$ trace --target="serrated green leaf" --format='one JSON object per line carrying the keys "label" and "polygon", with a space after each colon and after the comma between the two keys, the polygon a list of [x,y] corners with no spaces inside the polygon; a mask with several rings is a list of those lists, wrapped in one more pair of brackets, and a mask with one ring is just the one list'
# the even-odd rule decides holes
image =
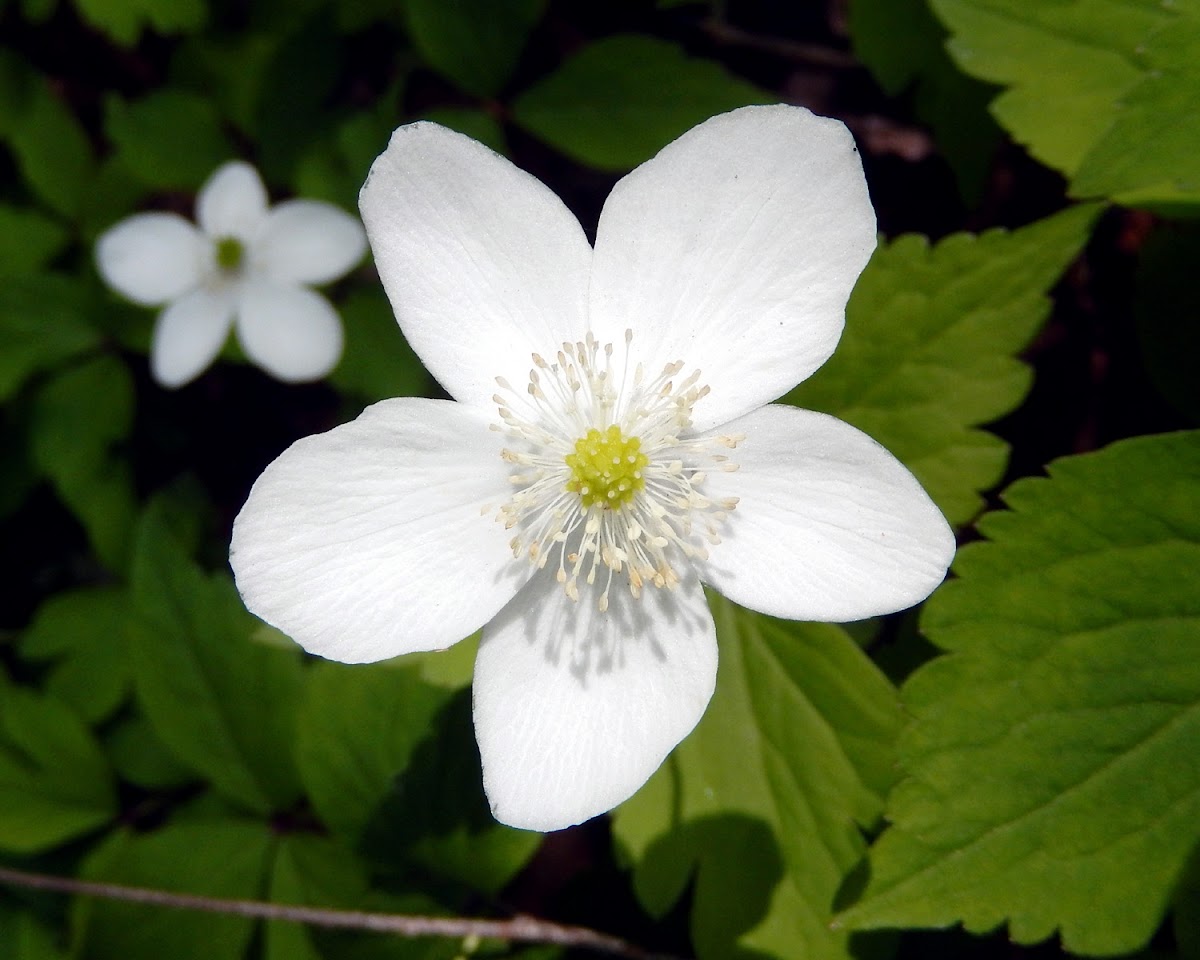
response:
{"label": "serrated green leaf", "polygon": [[116,814],[117,802],[113,777],[103,754],[85,724],[63,703],[8,684],[0,678],[0,849],[21,854],[40,852],[102,826]]}
{"label": "serrated green leaf", "polygon": [[66,247],[68,236],[64,227],[56,221],[34,210],[0,204],[0,276],[6,277],[37,272]]}
{"label": "serrated green leaf", "polygon": [[1137,0],[1076,0],[1070,3],[1029,3],[1024,0],[930,0],[932,7],[953,35],[948,48],[960,67],[970,75],[1008,88],[992,102],[992,112],[1000,123],[1038,159],[1070,176],[1078,175],[1072,191],[1081,196],[1107,195],[1124,202],[1150,203],[1200,200],[1200,140],[1195,133],[1196,41],[1200,12],[1194,5]]}
{"label": "serrated green leaf", "polygon": [[1050,311],[1046,293],[1084,245],[1097,212],[1095,207],[1076,207],[1018,230],[952,235],[931,248],[924,237],[909,235],[878,248],[855,288],[848,306],[845,332],[835,354],[817,373],[786,396],[785,402],[830,413],[862,429],[889,449],[912,470],[952,524],[961,525],[973,517],[982,505],[981,493],[1000,481],[1007,462],[1007,445],[979,427],[1017,408],[1031,387],[1031,372],[1016,356],[1029,343]]}
{"label": "serrated green leaf", "polygon": [[1200,98],[1200,13],[1190,19],[1165,25],[1152,34],[1137,52],[1145,63],[1141,81],[1119,102],[1112,124],[1086,154],[1070,185],[1075,196],[1109,196],[1126,205],[1165,205],[1200,202],[1200,128],[1194,123]]}
{"label": "serrated green leaf", "polygon": [[454,81],[465,91],[484,98],[499,94],[514,70],[531,30],[541,17],[545,7],[545,0],[408,0],[404,7],[408,29],[414,45],[428,64]]}
{"label": "serrated green leaf", "polygon": [[86,298],[80,284],[68,278],[50,274],[8,277],[0,286],[0,402],[7,402],[30,377],[98,345],[100,336],[86,321]]}
{"label": "serrated green leaf", "polygon": [[892,780],[891,749],[902,720],[896,691],[843,629],[833,625],[788,623],[746,611],[711,594],[721,656],[716,692],[701,722],[644,789],[616,810],[615,836],[635,862],[634,885],[640,901],[655,914],[664,913],[682,893],[696,871],[692,939],[701,958],[741,955],[738,951],[761,950],[773,955],[836,958],[849,957],[847,938],[828,929],[835,892],[866,846],[858,827],[872,824],[882,811],[883,794]]}
{"label": "serrated green leaf", "polygon": [[339,307],[345,327],[345,348],[342,358],[330,379],[337,388],[372,402],[390,397],[427,395],[431,387],[429,375],[402,335],[391,306],[380,287],[352,292]]}
{"label": "serrated green leaf", "polygon": [[696,124],[712,116],[748,104],[771,102],[772,96],[730,74],[714,62],[689,57],[672,44],[646,36],[618,35],[592,43],[518,98],[512,105],[514,121],[579,162],[606,170],[625,170],[640,164]]}
{"label": "serrated green leaf", "polygon": [[125,699],[131,688],[131,673],[125,648],[125,629],[128,617],[129,595],[124,588],[106,585],[52,595],[38,610],[34,620],[20,638],[18,648],[24,658],[36,661],[55,661],[45,681],[45,690],[70,706],[87,721],[95,723],[110,715]]}
{"label": "serrated green leaf", "polygon": [[203,27],[207,14],[206,0],[72,0],[82,17],[124,46],[132,46],[139,38],[143,30],[148,28],[165,34],[191,32]]}
{"label": "serrated green leaf", "polygon": [[134,394],[132,379],[125,364],[115,355],[101,355],[62,372],[44,384],[35,397],[32,424],[31,457],[87,531],[93,549],[111,571],[125,570],[136,507],[129,464],[115,453],[114,448],[127,438],[133,424]]}
{"label": "serrated green leaf", "polygon": [[[138,834],[127,831],[118,832],[89,856],[80,870],[85,879],[225,898],[261,899],[272,839],[266,825],[233,820],[170,824],[150,833]],[[159,905],[135,904],[118,900],[82,899],[76,901],[72,917],[76,956],[83,960],[235,960],[243,957],[253,931],[254,920],[239,916],[167,909]]]}
{"label": "serrated green leaf", "polygon": [[219,165],[235,156],[235,150],[222,129],[220,119],[210,100],[197,94],[174,89],[163,89],[131,103],[111,94],[105,102],[105,131],[114,145],[119,162],[149,188],[161,190],[174,189],[194,192]]}
{"label": "serrated green leaf", "polygon": [[132,584],[137,613],[129,633],[137,698],[159,737],[182,762],[207,779],[224,797],[257,813],[266,814],[292,806],[301,790],[291,755],[303,667],[296,652],[259,645],[249,639],[260,623],[246,612],[230,579],[222,574],[206,576],[190,562],[157,512],[147,511],[139,525],[132,567]]}
{"label": "serrated green leaf", "polygon": [[950,652],[916,671],[902,692],[912,720],[898,747],[906,777],[887,803],[891,826],[870,852],[870,879],[862,899],[841,920],[856,928],[963,925],[971,932],[987,931],[1007,920],[1012,940],[1031,944],[1059,931],[1068,952],[1110,956],[1142,948],[1159,925],[1176,881],[1200,835],[1200,593],[1200,432],[1123,440],[1098,453],[1060,459],[1049,466],[1050,477],[1018,481],[1004,493],[1010,510],[987,514],[979,525],[989,542],[965,546],[953,566],[958,576],[929,600],[922,625],[935,644]]}

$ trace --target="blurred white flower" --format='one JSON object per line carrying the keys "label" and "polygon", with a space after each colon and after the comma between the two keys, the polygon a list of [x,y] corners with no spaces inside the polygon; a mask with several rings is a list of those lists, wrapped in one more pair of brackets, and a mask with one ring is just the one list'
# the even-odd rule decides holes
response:
{"label": "blurred white flower", "polygon": [[474,676],[474,716],[486,790],[498,820],[534,830],[558,829],[604,812],[630,796],[699,720],[714,690],[718,644],[702,581],[749,608],[792,619],[846,621],[903,609],[939,585],[955,549],[952,531],[913,476],[877,442],[831,416],[769,403],[822,365],[841,337],[846,299],[875,245],[875,220],[854,142],[843,125],[794,106],[740,109],[700,124],[619,182],[605,204],[593,248],[567,208],[541,183],[467,137],[426,122],[401,127],[373,166],[359,200],[378,268],[405,335],[456,402],[403,398],[377,403],[351,423],[293,444],[260,476],[234,526],[230,561],[247,607],[321,657],[355,663],[445,647],[483,627]]}
{"label": "blurred white flower", "polygon": [[320,379],[333,369],[342,354],[343,333],[339,316],[326,298],[305,286],[332,282],[347,273],[366,253],[366,237],[358,219],[328,203],[294,198],[269,208],[266,190],[256,170],[244,161],[232,161],[221,166],[200,189],[196,203],[196,225],[171,212],[140,213],[119,222],[98,238],[95,254],[99,272],[110,287],[135,303],[148,306],[166,305],[156,320],[151,351],[151,371],[161,385],[174,388],[193,380],[215,360],[233,326],[247,358],[276,378],[290,383]]}

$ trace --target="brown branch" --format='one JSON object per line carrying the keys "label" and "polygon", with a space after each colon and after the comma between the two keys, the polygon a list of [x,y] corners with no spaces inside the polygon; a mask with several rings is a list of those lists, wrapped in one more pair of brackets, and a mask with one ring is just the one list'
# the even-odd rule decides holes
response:
{"label": "brown branch", "polygon": [[527,915],[518,915],[502,920],[379,913],[271,903],[262,901],[221,898],[50,875],[0,867],[0,883],[18,887],[173,908],[289,922],[329,928],[361,930],[407,937],[432,936],[454,938],[478,937],[525,943],[536,943],[585,949],[633,960],[678,960],[665,955],[654,954],[624,940],[589,928],[555,923]]}

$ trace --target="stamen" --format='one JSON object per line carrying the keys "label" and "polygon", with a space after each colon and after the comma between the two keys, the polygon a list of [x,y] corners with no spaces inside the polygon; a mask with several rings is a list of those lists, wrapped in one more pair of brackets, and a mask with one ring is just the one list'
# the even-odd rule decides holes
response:
{"label": "stamen", "polygon": [[500,456],[516,468],[509,478],[516,491],[496,516],[515,535],[510,544],[514,554],[541,568],[556,558],[555,577],[571,600],[579,601],[580,581],[596,590],[597,609],[607,611],[614,577],[625,577],[632,597],[639,598],[646,584],[669,590],[680,584],[679,566],[707,556],[706,544],[720,543],[717,531],[737,504],[735,497],[715,501],[699,492],[711,468],[731,472],[737,466],[714,447],[736,448],[743,436],[691,437],[693,406],[710,393],[696,369],[680,380],[683,361],[666,364],[656,376],[648,377],[640,361],[629,372],[633,332],[626,329],[620,368],[613,370],[613,344],[600,344],[589,331],[582,341],[563,343],[551,362],[534,352],[526,386],[519,392],[502,377],[495,378],[500,391],[493,398],[503,425],[496,426],[511,440]]}

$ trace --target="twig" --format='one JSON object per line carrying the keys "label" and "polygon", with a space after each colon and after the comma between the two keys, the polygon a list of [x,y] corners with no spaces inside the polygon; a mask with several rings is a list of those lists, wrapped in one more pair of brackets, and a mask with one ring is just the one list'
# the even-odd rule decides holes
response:
{"label": "twig", "polygon": [[432,936],[455,938],[475,937],[580,948],[634,960],[679,960],[666,955],[655,954],[617,937],[584,927],[560,924],[521,914],[502,920],[379,913],[271,903],[262,901],[221,898],[50,875],[0,867],[0,883],[18,887],[167,907],[305,924],[319,927],[361,930],[407,937]]}
{"label": "twig", "polygon": [[701,22],[701,29],[717,42],[727,45],[744,47],[760,51],[783,59],[815,66],[836,69],[852,69],[860,66],[857,60],[848,53],[829,47],[752,33],[732,25],[717,17],[710,17]]}

